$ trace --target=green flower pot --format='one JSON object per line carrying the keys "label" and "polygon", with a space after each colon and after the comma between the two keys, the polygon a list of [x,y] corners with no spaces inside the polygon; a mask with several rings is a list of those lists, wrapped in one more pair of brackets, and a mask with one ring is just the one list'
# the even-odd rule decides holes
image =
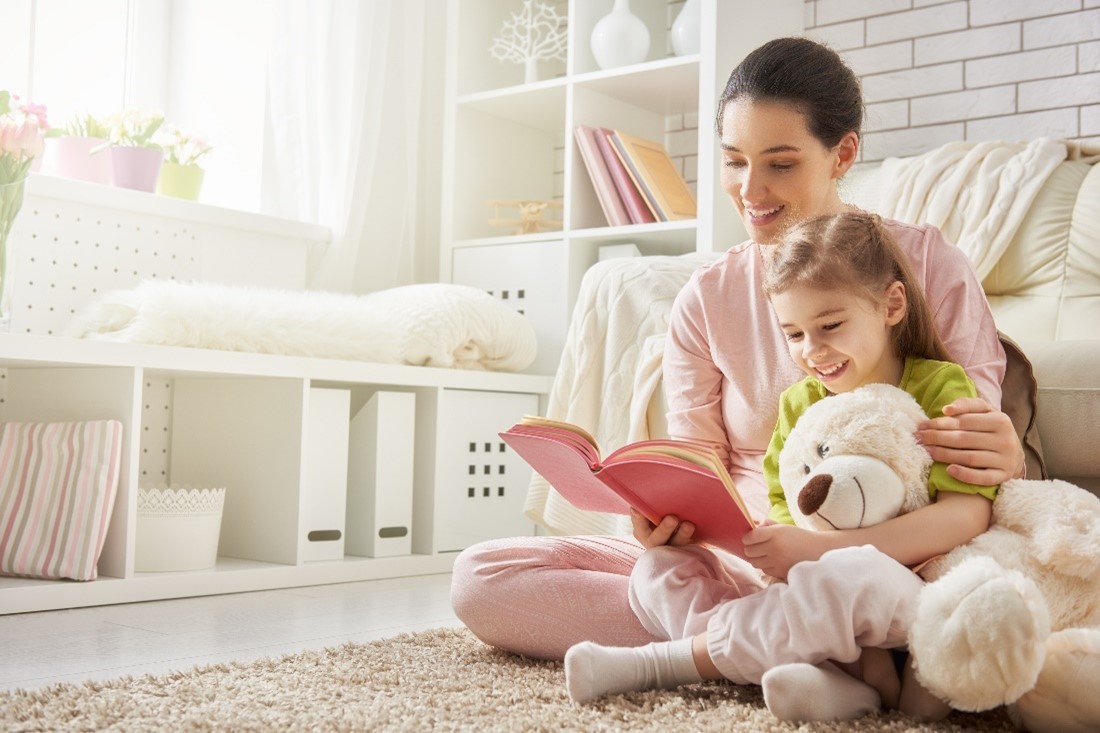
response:
{"label": "green flower pot", "polygon": [[164,162],[161,167],[156,187],[156,193],[191,200],[197,200],[201,189],[205,170],[196,164],[184,165],[168,162]]}

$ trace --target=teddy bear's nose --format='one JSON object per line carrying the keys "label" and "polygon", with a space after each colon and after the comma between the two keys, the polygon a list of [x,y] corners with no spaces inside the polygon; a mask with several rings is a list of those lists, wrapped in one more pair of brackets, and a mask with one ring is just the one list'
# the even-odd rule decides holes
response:
{"label": "teddy bear's nose", "polygon": [[797,505],[804,515],[809,516],[815,513],[822,505],[828,496],[832,481],[832,477],[828,474],[818,474],[809,479],[798,494]]}

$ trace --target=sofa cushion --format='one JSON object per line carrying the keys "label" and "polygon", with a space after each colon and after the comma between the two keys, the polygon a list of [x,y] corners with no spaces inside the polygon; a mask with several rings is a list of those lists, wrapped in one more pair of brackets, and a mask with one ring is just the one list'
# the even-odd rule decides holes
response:
{"label": "sofa cushion", "polygon": [[1096,339],[1096,327],[1100,320],[1100,165],[1093,165],[1082,182],[1077,196],[1070,224],[1064,295],[1056,335],[1057,339]]}
{"label": "sofa cushion", "polygon": [[38,578],[92,580],[97,577],[97,563],[104,544],[119,482],[123,425],[115,419],[82,422],[34,423],[0,423],[0,574]]}
{"label": "sofa cushion", "polygon": [[1067,319],[1067,313],[1084,309],[1086,313],[1100,306],[1100,280],[1087,252],[1095,252],[1100,238],[1089,232],[1088,219],[1100,223],[1100,212],[1088,212],[1087,196],[1083,187],[1088,178],[1095,177],[1100,187],[1095,167],[1079,161],[1066,161],[1056,169],[1036,198],[1008,250],[983,282],[999,328],[1013,338],[1035,340],[1085,337],[1079,330],[1084,324],[1077,313]]}
{"label": "sofa cushion", "polygon": [[1050,475],[1100,492],[1100,454],[1097,450],[1097,437],[1100,433],[1100,383],[1097,379],[1097,369],[1100,364],[1100,340],[1078,340],[1074,341],[1026,341],[1019,344],[1032,363],[1038,384],[1037,407],[1038,428],[1042,439],[1044,461]]}

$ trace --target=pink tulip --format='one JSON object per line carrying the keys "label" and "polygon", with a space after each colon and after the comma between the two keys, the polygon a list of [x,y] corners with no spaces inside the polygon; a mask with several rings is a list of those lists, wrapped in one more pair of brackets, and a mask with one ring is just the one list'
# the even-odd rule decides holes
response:
{"label": "pink tulip", "polygon": [[14,120],[6,119],[0,119],[0,154],[16,157],[21,156],[21,147],[18,141],[18,124]]}
{"label": "pink tulip", "polygon": [[48,129],[47,114],[47,107],[43,104],[27,103],[20,106],[20,110],[26,117],[32,117],[36,119],[38,127],[44,131]]}
{"label": "pink tulip", "polygon": [[27,157],[36,157],[43,152],[45,143],[43,134],[37,119],[32,117],[21,122],[17,129],[17,138],[19,147]]}

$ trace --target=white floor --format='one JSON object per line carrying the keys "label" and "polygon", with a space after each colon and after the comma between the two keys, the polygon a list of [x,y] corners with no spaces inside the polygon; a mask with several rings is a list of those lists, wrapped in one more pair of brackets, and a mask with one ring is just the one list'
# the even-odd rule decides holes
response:
{"label": "white floor", "polygon": [[449,606],[450,573],[426,576],[68,610],[0,616],[0,689],[37,688],[56,682],[70,682],[182,670],[201,664],[248,660],[353,642],[369,641],[428,628],[461,626]]}

